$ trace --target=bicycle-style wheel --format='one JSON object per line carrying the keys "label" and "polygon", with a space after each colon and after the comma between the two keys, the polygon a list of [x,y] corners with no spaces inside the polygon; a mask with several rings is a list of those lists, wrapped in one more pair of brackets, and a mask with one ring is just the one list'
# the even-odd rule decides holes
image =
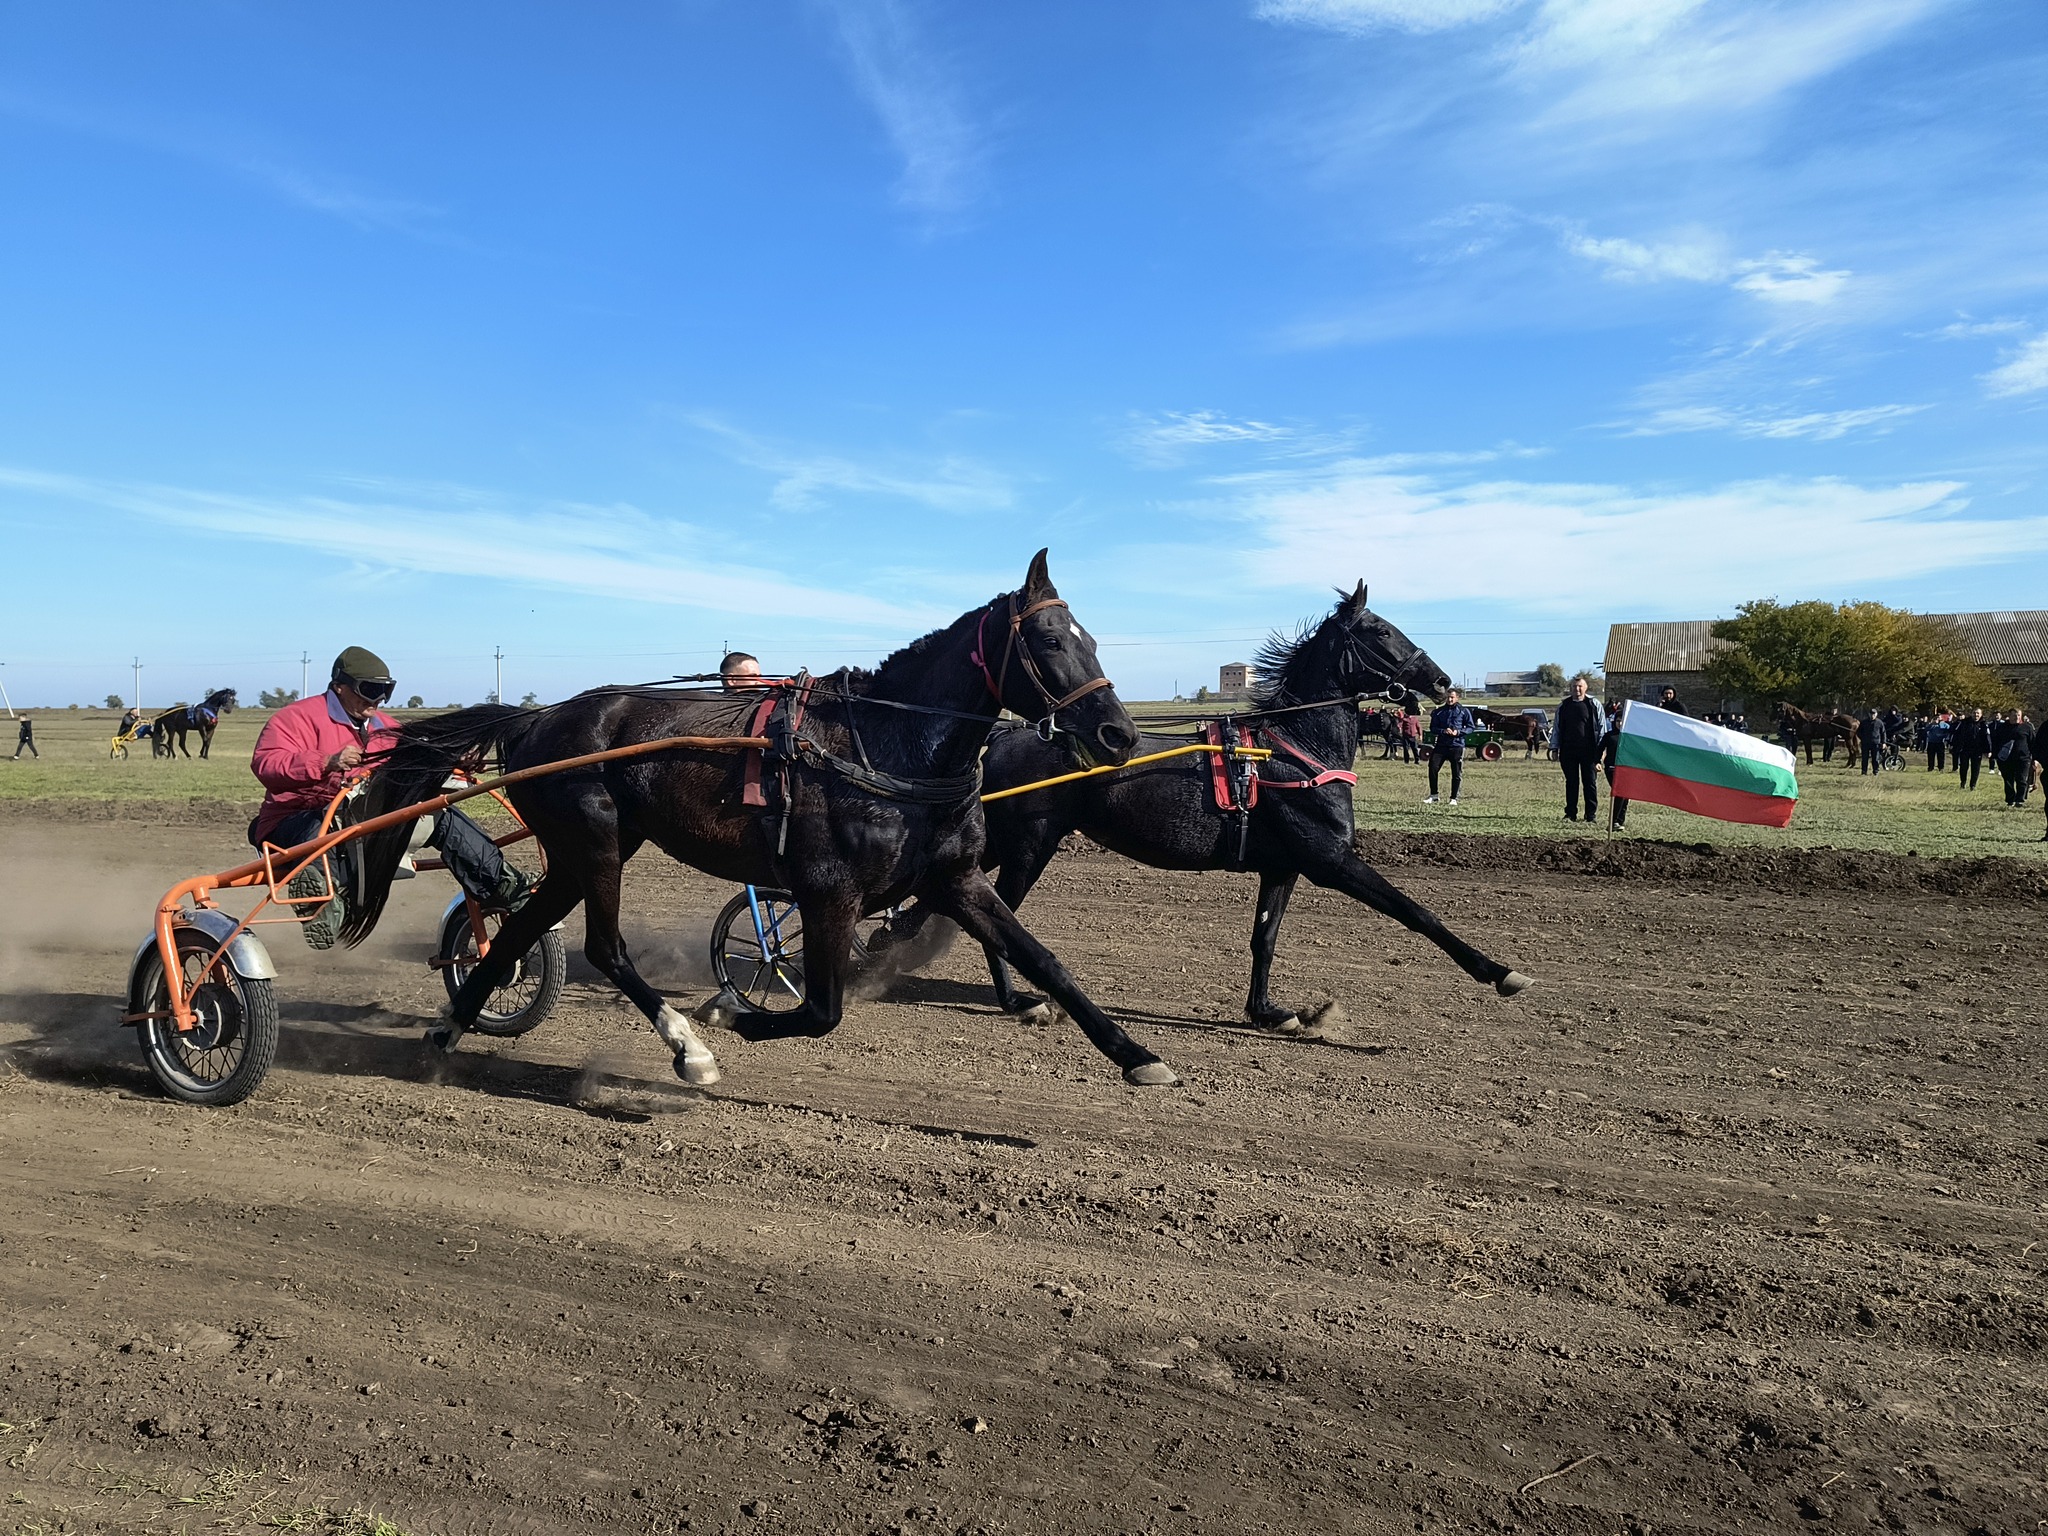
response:
{"label": "bicycle-style wheel", "polygon": [[[516,961],[510,974],[489,996],[474,1021],[466,1027],[479,1034],[504,1037],[521,1035],[543,1023],[561,996],[566,974],[566,950],[561,931],[551,927]],[[466,903],[451,910],[443,923],[438,953],[445,962],[440,971],[451,1000],[481,962]],[[487,935],[494,946],[507,914],[487,909],[481,915]]]}
{"label": "bicycle-style wheel", "polygon": [[[240,1102],[257,1090],[272,1065],[279,1040],[277,1001],[269,979],[241,977],[225,960],[212,969],[190,998],[196,1021],[192,1029],[180,1032],[168,1017],[141,1020],[137,1036],[150,1071],[164,1091],[174,1098],[197,1105],[224,1106]],[[178,959],[188,986],[200,975],[218,947],[215,940],[197,929],[179,928],[175,934]],[[152,946],[144,963],[148,966],[138,990],[146,1010],[160,1012],[170,1009],[169,989],[158,954]]]}
{"label": "bicycle-style wheel", "polygon": [[805,1001],[802,917],[789,892],[746,887],[726,904],[713,924],[709,958],[719,986],[752,1012],[787,1013],[802,1007]]}

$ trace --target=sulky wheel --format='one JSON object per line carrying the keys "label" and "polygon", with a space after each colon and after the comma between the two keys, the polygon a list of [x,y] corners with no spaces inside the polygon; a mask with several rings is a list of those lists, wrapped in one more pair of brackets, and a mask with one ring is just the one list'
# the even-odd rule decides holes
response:
{"label": "sulky wheel", "polygon": [[[224,960],[210,971],[191,1001],[198,1020],[192,1030],[180,1032],[168,1017],[143,1019],[137,1033],[149,1070],[167,1094],[186,1103],[222,1107],[243,1101],[259,1087],[273,1062],[278,1042],[278,1013],[274,992],[268,979],[242,977]],[[219,945],[207,935],[191,928],[174,930],[179,960],[188,983],[201,973]],[[149,949],[137,991],[146,1011],[161,1013],[170,1009],[169,991],[157,950]]]}
{"label": "sulky wheel", "polygon": [[1499,743],[1490,741],[1481,745],[1478,750],[1481,759],[1488,762],[1496,762],[1501,760],[1503,756],[1503,749]]}
{"label": "sulky wheel", "polygon": [[[468,1029],[484,1035],[507,1037],[524,1034],[544,1022],[561,996],[566,974],[566,950],[560,929],[548,928],[516,964],[505,981],[492,992]],[[443,923],[437,954],[443,958],[441,973],[451,1000],[479,963],[479,952],[468,903],[451,909]],[[487,936],[494,942],[506,918],[504,912],[486,909],[480,913]]]}
{"label": "sulky wheel", "polygon": [[789,1013],[804,1006],[805,990],[802,915],[793,897],[786,891],[751,888],[742,890],[724,906],[713,925],[710,947],[711,968],[722,989],[752,1012]]}

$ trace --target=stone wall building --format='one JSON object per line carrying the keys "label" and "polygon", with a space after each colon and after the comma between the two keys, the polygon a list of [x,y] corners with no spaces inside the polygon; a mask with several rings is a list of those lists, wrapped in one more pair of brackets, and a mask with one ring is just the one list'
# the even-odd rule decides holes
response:
{"label": "stone wall building", "polygon": [[[1709,635],[1713,620],[1615,624],[1610,627],[1604,670],[1606,698],[1655,700],[1666,685],[1674,688],[1692,713],[1741,710],[1743,700],[1721,697],[1707,685],[1702,669],[1708,656],[1723,645]],[[1973,659],[2005,678],[2021,696],[2031,716],[2038,720],[2048,708],[2048,610],[2021,610],[1929,616],[1951,622],[1962,631]],[[1897,703],[1909,709],[1914,701],[1844,701],[1860,703]]]}
{"label": "stone wall building", "polygon": [[1219,669],[1218,693],[1225,696],[1239,696],[1248,694],[1257,681],[1257,669],[1244,663],[1223,664]]}

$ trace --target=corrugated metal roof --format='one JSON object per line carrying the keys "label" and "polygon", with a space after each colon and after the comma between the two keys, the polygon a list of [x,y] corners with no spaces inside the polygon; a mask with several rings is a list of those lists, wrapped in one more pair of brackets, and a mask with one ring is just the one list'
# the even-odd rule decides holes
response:
{"label": "corrugated metal roof", "polygon": [[1988,666],[2048,665],[2048,610],[2023,610],[1931,616],[1946,619],[1961,629],[1975,661]]}
{"label": "corrugated metal roof", "polygon": [[1607,674],[1649,672],[1688,672],[1701,670],[1707,655],[1725,643],[1712,640],[1710,633],[1713,620],[1611,624],[1604,665]]}
{"label": "corrugated metal roof", "polygon": [[[1700,671],[1708,654],[1722,645],[1710,637],[1711,620],[1610,625],[1604,668],[1608,674]],[[1990,667],[2048,665],[2048,610],[2022,610],[1927,616],[1948,621],[1960,629],[1975,661]]]}

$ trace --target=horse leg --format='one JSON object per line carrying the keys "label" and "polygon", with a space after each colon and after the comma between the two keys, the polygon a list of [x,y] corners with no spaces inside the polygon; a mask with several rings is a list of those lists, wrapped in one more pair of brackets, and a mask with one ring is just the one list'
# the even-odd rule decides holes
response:
{"label": "horse leg", "polygon": [[1244,1014],[1249,1021],[1261,1027],[1284,1031],[1300,1029],[1300,1021],[1293,1010],[1273,1002],[1268,989],[1279,932],[1299,875],[1291,872],[1283,875],[1262,872],[1254,926],[1250,943],[1253,965]]}
{"label": "horse leg", "polygon": [[[1010,850],[994,882],[995,892],[1013,914],[1019,909],[1058,848],[1058,836],[1038,839],[1027,847]],[[1020,996],[1012,986],[1008,965],[995,947],[984,944],[984,951],[1000,1009],[1027,1024],[1040,1025],[1053,1023],[1056,1009],[1045,1000]]]}
{"label": "horse leg", "polygon": [[1135,1042],[1090,999],[1056,957],[1028,932],[978,869],[970,870],[949,885],[930,890],[926,897],[939,912],[954,919],[972,938],[993,949],[1046,992],[1067,1012],[1097,1049],[1123,1069],[1124,1080],[1140,1086],[1164,1086],[1178,1082],[1177,1076],[1149,1050]]}
{"label": "horse leg", "polygon": [[464,980],[448,1006],[444,1022],[428,1030],[428,1042],[445,1054],[454,1051],[492,993],[508,979],[513,968],[545,931],[564,919],[582,897],[580,887],[567,873],[553,870],[519,910],[509,915],[475,970]]}
{"label": "horse leg", "polygon": [[[623,864],[639,849],[641,838],[621,836],[615,827],[586,825],[588,841],[580,852],[584,861],[582,885],[585,906],[586,958],[606,975],[649,1021],[658,1036],[674,1054],[673,1067],[678,1077],[694,1086],[709,1086],[721,1080],[714,1056],[695,1031],[689,1018],[671,1006],[636,972],[618,926]],[[604,833],[610,832],[610,846],[606,846]]]}
{"label": "horse leg", "polygon": [[845,984],[850,968],[852,943],[860,914],[860,893],[851,888],[799,900],[803,921],[804,1005],[786,1014],[747,1013],[734,1016],[729,1026],[743,1038],[756,1042],[802,1036],[818,1038],[830,1033],[843,1019]]}
{"label": "horse leg", "polygon": [[1438,946],[1475,980],[1491,984],[1501,996],[1512,996],[1530,986],[1534,979],[1491,959],[1450,931],[1437,915],[1402,892],[1346,848],[1337,859],[1319,867],[1305,867],[1304,872],[1319,885],[1342,891],[1394,920]]}

